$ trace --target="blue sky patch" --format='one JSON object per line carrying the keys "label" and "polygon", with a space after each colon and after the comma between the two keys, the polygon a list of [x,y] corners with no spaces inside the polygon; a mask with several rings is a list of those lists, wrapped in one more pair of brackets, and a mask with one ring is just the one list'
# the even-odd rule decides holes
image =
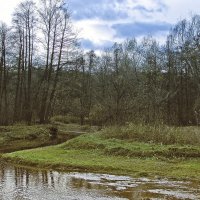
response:
{"label": "blue sky patch", "polygon": [[143,35],[153,35],[157,32],[164,31],[169,31],[172,25],[171,24],[163,23],[149,23],[138,22],[134,23],[130,23],[120,24],[115,24],[111,27],[116,30],[117,37],[124,37],[128,38],[133,37],[137,37]]}

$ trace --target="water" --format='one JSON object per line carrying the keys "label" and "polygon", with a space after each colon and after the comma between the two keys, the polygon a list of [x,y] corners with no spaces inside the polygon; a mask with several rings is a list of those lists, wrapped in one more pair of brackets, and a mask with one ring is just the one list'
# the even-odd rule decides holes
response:
{"label": "water", "polygon": [[151,180],[146,178],[135,179],[127,176],[117,176],[105,174],[83,173],[74,172],[68,173],[52,171],[40,171],[17,167],[9,165],[0,165],[0,200],[94,200],[105,200],[144,199],[150,199],[154,200],[163,199],[175,200],[180,199],[196,200],[200,199],[200,187],[199,183],[192,182],[172,181],[165,179],[160,180],[160,179]]}

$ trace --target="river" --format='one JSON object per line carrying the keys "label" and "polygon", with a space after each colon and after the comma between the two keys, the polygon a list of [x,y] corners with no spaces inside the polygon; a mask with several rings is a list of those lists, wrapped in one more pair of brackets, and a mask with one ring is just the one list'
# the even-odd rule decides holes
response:
{"label": "river", "polygon": [[10,165],[0,164],[0,200],[104,200],[145,199],[150,199],[154,200],[163,199],[175,200],[180,199],[187,199],[196,200],[200,199],[200,186],[198,183],[187,181],[186,182],[180,181],[170,181],[166,179],[157,179],[153,180],[146,178],[132,178],[128,176],[119,176],[103,174],[72,172],[65,172],[34,170]]}

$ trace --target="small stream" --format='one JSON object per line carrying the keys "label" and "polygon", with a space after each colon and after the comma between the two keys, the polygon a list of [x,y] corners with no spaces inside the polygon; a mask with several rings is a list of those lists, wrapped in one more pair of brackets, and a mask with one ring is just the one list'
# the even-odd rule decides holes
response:
{"label": "small stream", "polygon": [[137,179],[126,176],[119,176],[104,174],[70,172],[44,171],[34,170],[8,165],[0,164],[0,200],[105,200],[144,199],[150,199],[154,200],[163,199],[175,200],[180,199],[196,200],[200,199],[200,187],[199,183],[192,182],[172,181],[165,179],[158,179],[152,180],[145,178],[137,178]]}

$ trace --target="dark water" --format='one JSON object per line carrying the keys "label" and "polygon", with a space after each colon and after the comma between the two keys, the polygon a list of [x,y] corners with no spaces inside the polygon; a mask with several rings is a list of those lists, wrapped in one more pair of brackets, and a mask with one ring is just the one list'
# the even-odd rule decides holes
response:
{"label": "dark water", "polygon": [[160,180],[152,180],[145,178],[136,179],[125,176],[117,176],[105,174],[81,173],[67,173],[52,171],[39,171],[7,165],[0,165],[0,200],[89,200],[93,199],[97,200],[128,199],[150,199],[154,200],[163,199],[175,200],[180,199],[187,199],[196,200],[200,199],[200,184],[192,182],[170,181],[166,179]]}

